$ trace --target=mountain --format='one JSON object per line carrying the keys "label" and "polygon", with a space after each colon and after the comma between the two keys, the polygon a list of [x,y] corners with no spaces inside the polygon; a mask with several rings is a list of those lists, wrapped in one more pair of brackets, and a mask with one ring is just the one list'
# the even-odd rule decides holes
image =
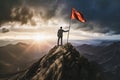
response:
{"label": "mountain", "polygon": [[[45,54],[45,52],[47,49],[47,46],[44,46],[44,47],[40,45],[36,44],[31,44],[33,43],[29,44],[23,43],[21,42],[19,42],[15,44],[9,44],[5,46],[1,46],[0,49],[0,73],[6,73],[15,72],[19,70],[20,68],[20,70],[25,68],[29,66],[30,65],[35,62],[41,57]],[[45,49],[42,48],[46,47]]]}
{"label": "mountain", "polygon": [[79,52],[69,43],[62,46],[56,46],[51,49],[48,53],[48,54],[45,55],[32,65],[24,71],[16,74],[17,75],[15,75],[11,77],[10,76],[8,80],[102,80],[103,77],[102,74],[101,70],[96,63],[89,62],[85,57],[81,56]]}
{"label": "mountain", "polygon": [[[114,42],[109,45],[103,45],[103,44],[96,46],[85,44],[75,47],[79,50],[79,52],[83,53],[84,57],[85,56],[90,60],[98,62],[100,64],[105,65],[103,66],[108,66],[112,68],[112,66],[120,65],[120,61],[119,63],[120,57],[120,42]],[[112,65],[109,65],[110,64]],[[107,68],[108,70],[108,67]]]}
{"label": "mountain", "polygon": [[[81,55],[83,55],[91,61],[95,61],[96,62],[101,66],[103,67],[103,71],[105,72],[105,75],[111,78],[112,75],[114,78],[110,80],[119,80],[120,80],[119,74],[120,76],[120,70],[119,72],[120,68],[120,61],[119,63],[120,59],[120,41],[116,41],[118,42],[113,42],[107,43],[109,42],[105,43],[105,42],[100,44],[100,45],[95,46],[93,45],[84,44],[84,45],[77,46],[77,50],[78,48],[79,52],[84,53]],[[109,80],[111,79],[107,79]]]}
{"label": "mountain", "polygon": [[24,55],[25,47],[29,46],[26,44],[20,43],[15,45],[9,44],[10,45],[0,47],[0,66],[1,70],[0,68],[0,73],[6,73],[8,70],[8,72],[15,71],[13,70],[18,68],[15,66],[18,66],[17,62],[18,63],[22,61],[26,59],[24,58],[28,58],[28,59],[30,58],[26,55]]}

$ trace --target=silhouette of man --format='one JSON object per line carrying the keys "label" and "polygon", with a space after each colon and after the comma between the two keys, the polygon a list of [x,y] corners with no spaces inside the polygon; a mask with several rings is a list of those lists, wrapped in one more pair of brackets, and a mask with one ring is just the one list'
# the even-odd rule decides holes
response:
{"label": "silhouette of man", "polygon": [[66,31],[62,29],[62,27],[59,28],[61,29],[59,29],[57,34],[58,38],[57,46],[58,45],[59,47],[59,42],[61,38],[61,47],[63,44],[63,40],[62,42],[63,38],[63,32],[68,32],[69,30]]}

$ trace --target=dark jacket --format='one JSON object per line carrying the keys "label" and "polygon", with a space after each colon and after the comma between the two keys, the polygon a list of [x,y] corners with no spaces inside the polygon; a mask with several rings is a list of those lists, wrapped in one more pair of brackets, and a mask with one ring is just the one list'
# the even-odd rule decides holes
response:
{"label": "dark jacket", "polygon": [[69,32],[62,29],[59,29],[57,35],[59,37],[63,37],[63,32]]}

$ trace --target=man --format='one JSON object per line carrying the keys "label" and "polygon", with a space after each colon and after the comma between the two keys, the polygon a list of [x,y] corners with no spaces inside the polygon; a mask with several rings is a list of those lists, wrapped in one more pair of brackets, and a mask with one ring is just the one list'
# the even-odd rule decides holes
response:
{"label": "man", "polygon": [[57,46],[58,45],[59,47],[59,42],[61,38],[61,47],[63,44],[63,40],[62,42],[63,36],[63,32],[68,32],[69,30],[66,31],[62,29],[62,27],[59,28],[61,29],[59,29],[57,34],[58,38]]}

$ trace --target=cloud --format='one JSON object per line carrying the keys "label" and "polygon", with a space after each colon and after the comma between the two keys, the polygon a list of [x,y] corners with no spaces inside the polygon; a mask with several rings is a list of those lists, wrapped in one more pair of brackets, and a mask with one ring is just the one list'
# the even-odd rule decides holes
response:
{"label": "cloud", "polygon": [[0,5],[0,22],[1,24],[7,21],[12,21],[12,17],[9,15],[11,15],[11,11],[13,7],[18,6],[22,5],[21,4],[21,1],[19,0],[10,0],[12,1],[8,0],[1,0]]}
{"label": "cloud", "polygon": [[[52,18],[56,17],[60,18],[60,17],[64,19],[64,21],[69,21],[70,17],[71,8],[73,7],[82,12],[84,15],[87,21],[86,23],[80,23],[75,20],[76,21],[72,21],[72,24],[76,26],[76,29],[80,29],[86,31],[102,33],[107,34],[119,34],[120,32],[120,28],[119,30],[120,22],[119,24],[120,18],[120,14],[119,16],[120,10],[120,4],[119,6],[120,0],[110,0],[112,1],[106,0],[70,0],[34,0],[1,0],[0,5],[0,11],[1,9],[0,16],[0,24],[2,25],[3,23],[12,22],[17,21],[15,22],[20,22],[21,24],[25,24],[29,23],[34,26],[35,24],[36,26],[36,19],[35,21],[34,17],[40,18],[39,17],[43,19],[41,20],[47,21],[52,20]],[[62,6],[65,5],[64,7]]]}
{"label": "cloud", "polygon": [[9,31],[9,29],[3,28],[2,29],[2,33],[10,32]]}
{"label": "cloud", "polygon": [[20,7],[16,8],[13,8],[10,16],[11,16],[12,20],[17,21],[21,21],[22,24],[26,24],[28,20],[31,20],[33,16],[33,14],[32,10],[31,10],[27,7]]}
{"label": "cloud", "polygon": [[60,3],[58,3],[54,0],[10,0],[12,1],[6,0],[2,0],[0,4],[0,11],[1,9],[0,16],[0,24],[4,24],[2,23],[17,21],[22,23],[20,24],[25,24],[29,22],[27,21],[29,21],[34,24],[35,24],[33,20],[32,21],[33,16],[36,16],[36,14],[39,18],[39,16],[43,18],[45,20],[47,20],[53,17],[54,16],[55,16],[57,8],[58,8],[59,4]]}

